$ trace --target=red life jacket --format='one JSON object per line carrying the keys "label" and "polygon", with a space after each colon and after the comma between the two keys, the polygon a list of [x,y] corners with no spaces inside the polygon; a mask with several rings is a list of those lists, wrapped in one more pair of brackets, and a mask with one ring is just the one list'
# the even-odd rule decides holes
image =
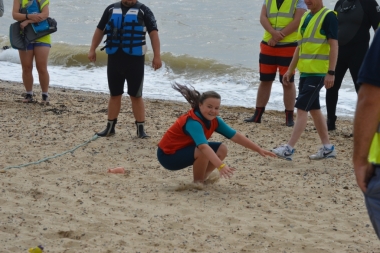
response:
{"label": "red life jacket", "polygon": [[190,118],[197,121],[202,125],[203,131],[207,140],[209,139],[215,130],[218,126],[218,121],[216,118],[211,121],[211,125],[209,129],[206,126],[202,120],[195,113],[193,108],[186,113],[178,118],[174,124],[168,129],[161,140],[158,145],[163,151],[166,154],[174,154],[178,150],[191,145],[195,144],[192,138],[184,132],[184,127],[188,119]]}

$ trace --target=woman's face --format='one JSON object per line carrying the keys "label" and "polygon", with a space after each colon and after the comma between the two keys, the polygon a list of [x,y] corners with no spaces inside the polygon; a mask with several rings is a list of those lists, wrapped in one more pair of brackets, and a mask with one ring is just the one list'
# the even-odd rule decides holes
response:
{"label": "woman's face", "polygon": [[208,98],[203,101],[204,102],[199,104],[199,108],[201,113],[204,118],[208,120],[212,120],[217,116],[219,115],[219,111],[221,100],[216,98]]}

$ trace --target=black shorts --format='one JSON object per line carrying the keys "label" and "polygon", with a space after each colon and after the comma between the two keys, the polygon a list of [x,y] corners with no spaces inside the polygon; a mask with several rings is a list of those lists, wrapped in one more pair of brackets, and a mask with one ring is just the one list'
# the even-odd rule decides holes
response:
{"label": "black shorts", "polygon": [[322,76],[309,76],[307,77],[300,77],[299,84],[299,93],[297,98],[296,99],[295,107],[302,110],[306,111],[315,110],[320,110],[319,93],[321,89],[324,85],[324,77]]}
{"label": "black shorts", "polygon": [[[194,154],[196,146],[192,145],[178,150],[173,154],[165,154],[162,149],[158,147],[157,152],[157,157],[160,163],[165,169],[172,170],[180,170],[185,168],[189,166],[192,166],[195,160],[194,158]],[[209,142],[208,145],[214,150],[215,154],[219,148],[221,144],[221,142]]]}
{"label": "black shorts", "polygon": [[128,94],[133,97],[141,97],[142,93],[144,77],[144,68],[145,56],[132,56],[127,54],[123,52],[119,49],[115,54],[108,55],[107,74],[108,80],[108,84],[111,96],[118,96],[124,94],[124,84],[127,80]]}

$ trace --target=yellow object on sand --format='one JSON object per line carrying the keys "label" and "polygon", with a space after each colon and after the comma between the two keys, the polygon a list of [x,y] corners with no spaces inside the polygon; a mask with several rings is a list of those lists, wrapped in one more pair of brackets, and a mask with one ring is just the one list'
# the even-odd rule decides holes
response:
{"label": "yellow object on sand", "polygon": [[43,253],[43,248],[40,244],[39,246],[34,248],[30,248],[28,251],[30,252],[28,253]]}

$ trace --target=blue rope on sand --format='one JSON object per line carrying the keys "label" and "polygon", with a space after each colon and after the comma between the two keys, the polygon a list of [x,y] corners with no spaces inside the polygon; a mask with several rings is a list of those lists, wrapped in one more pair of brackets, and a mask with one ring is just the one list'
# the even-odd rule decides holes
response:
{"label": "blue rope on sand", "polygon": [[16,166],[10,166],[3,169],[4,170],[8,170],[12,168],[20,168],[25,167],[31,165],[38,164],[48,160],[62,156],[70,152],[72,153],[77,149],[85,145],[86,145],[92,141],[93,141],[100,137],[99,136],[95,134],[91,139],[77,146],[70,150],[63,152],[63,153],[48,157],[42,159],[38,161],[29,163]]}

